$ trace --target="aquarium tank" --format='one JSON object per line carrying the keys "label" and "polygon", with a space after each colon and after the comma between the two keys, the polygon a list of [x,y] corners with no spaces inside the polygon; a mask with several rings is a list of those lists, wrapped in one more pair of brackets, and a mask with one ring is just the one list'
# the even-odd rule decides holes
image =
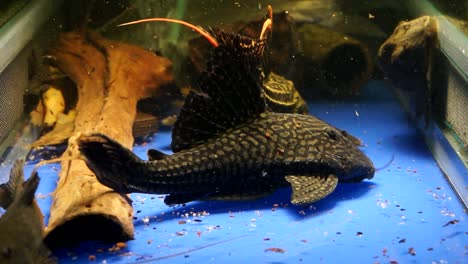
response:
{"label": "aquarium tank", "polygon": [[206,0],[202,1],[172,0],[65,1],[57,0],[3,0],[0,4],[0,208],[0,263],[301,263],[467,263],[468,229],[466,212],[468,201],[468,2],[457,0],[391,1],[317,0],[286,1],[276,0]]}

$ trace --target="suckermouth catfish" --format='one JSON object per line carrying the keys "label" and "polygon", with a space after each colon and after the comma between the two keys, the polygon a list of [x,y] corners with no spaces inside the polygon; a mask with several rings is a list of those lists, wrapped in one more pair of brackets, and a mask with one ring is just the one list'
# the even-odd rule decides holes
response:
{"label": "suckermouth catfish", "polygon": [[50,263],[56,263],[56,260],[50,256],[50,252],[43,242],[43,233],[44,225],[41,212],[34,199],[35,192],[39,183],[39,178],[36,172],[23,184],[24,179],[23,168],[23,160],[17,160],[11,170],[9,182],[0,185],[0,206],[7,210],[0,218],[0,263],[39,263],[43,264]]}
{"label": "suckermouth catfish", "polygon": [[262,66],[263,53],[272,32],[271,17],[266,19],[259,38],[255,39],[219,30],[203,33],[216,45],[198,84],[199,91],[191,91],[187,97],[173,128],[171,145],[175,154],[167,155],[156,150],[149,150],[150,161],[144,161],[112,139],[102,134],[83,135],[78,138],[79,148],[87,164],[101,183],[121,193],[146,193],[169,194],[165,200],[165,204],[177,204],[199,199],[251,199],[269,194],[280,187],[292,185],[292,204],[310,203],[321,199],[332,193],[339,182],[357,182],[374,177],[375,169],[371,161],[358,147],[359,140],[311,115],[276,113],[269,111],[262,88],[264,77]]}

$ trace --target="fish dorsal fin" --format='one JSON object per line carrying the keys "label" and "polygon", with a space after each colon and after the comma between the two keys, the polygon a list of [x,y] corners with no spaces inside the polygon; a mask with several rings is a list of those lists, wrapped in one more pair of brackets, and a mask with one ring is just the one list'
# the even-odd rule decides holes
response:
{"label": "fish dorsal fin", "polygon": [[319,200],[325,197],[334,191],[338,183],[338,177],[332,174],[326,176],[286,176],[285,178],[292,186],[293,191],[291,201],[294,204],[305,204],[314,202]]}
{"label": "fish dorsal fin", "polygon": [[208,139],[216,136],[229,129],[237,126],[257,117],[266,110],[266,105],[262,91],[263,74],[261,68],[262,57],[265,42],[236,34],[219,31],[214,31],[213,35],[220,45],[213,50],[206,67],[199,80],[197,90],[189,93],[174,126],[172,133],[172,150],[175,152],[195,146]]}
{"label": "fish dorsal fin", "polygon": [[11,204],[14,200],[17,195],[21,194],[23,188],[24,174],[23,169],[24,161],[18,158],[15,162],[10,172],[10,177],[8,182],[0,185],[0,207],[7,209]]}
{"label": "fish dorsal fin", "polygon": [[147,153],[148,159],[149,161],[160,160],[166,158],[166,157],[171,156],[155,149],[148,149]]}

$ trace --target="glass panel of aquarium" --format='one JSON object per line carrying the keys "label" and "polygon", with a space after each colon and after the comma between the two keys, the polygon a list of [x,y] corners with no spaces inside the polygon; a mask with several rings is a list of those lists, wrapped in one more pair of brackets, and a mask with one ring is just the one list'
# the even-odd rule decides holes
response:
{"label": "glass panel of aquarium", "polygon": [[455,0],[409,1],[349,1],[341,0],[279,1],[183,0],[59,1],[34,0],[30,1],[3,1],[0,5],[0,208],[0,263],[121,263],[180,262],[355,263],[466,263],[468,236],[466,213],[468,201],[467,143],[468,105],[468,2]]}

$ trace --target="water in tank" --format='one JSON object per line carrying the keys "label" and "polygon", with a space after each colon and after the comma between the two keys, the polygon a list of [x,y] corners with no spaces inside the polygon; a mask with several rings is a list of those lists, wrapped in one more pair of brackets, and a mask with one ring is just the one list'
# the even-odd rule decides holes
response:
{"label": "water in tank", "polygon": [[149,263],[153,262],[216,263],[246,262],[251,263],[466,263],[468,233],[466,221],[467,187],[466,136],[468,81],[467,53],[468,4],[459,0],[441,1],[278,1],[185,0],[119,1],[4,1],[0,10],[0,86],[0,152],[1,156],[0,177],[0,263]]}

